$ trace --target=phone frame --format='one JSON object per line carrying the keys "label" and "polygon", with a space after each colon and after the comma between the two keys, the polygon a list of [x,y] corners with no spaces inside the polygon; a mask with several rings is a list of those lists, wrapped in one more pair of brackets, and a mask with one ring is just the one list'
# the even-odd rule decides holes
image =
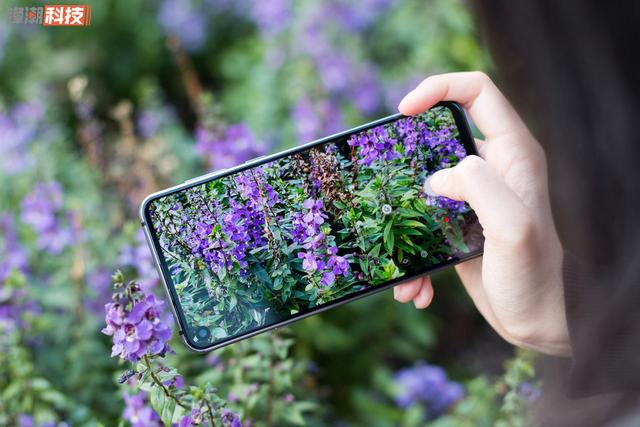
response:
{"label": "phone frame", "polygon": [[[170,301],[170,305],[184,343],[190,349],[196,352],[203,353],[211,351],[270,330],[285,326],[307,317],[391,288],[401,283],[442,270],[456,264],[482,255],[482,250],[426,268],[410,276],[401,277],[382,284],[347,295],[305,312],[297,313],[286,319],[270,325],[260,327],[240,335],[222,339],[211,345],[201,347],[191,341],[188,331],[187,321],[182,311],[181,305],[163,254],[161,253],[155,231],[149,224],[152,224],[148,208],[151,202],[163,197],[196,186],[300,152],[331,142],[336,142],[356,133],[406,117],[401,114],[394,114],[363,125],[270,155],[261,156],[243,163],[237,166],[216,171],[188,180],[181,184],[153,193],[144,199],[140,207],[140,219],[145,235],[167,295]],[[477,148],[464,111],[458,103],[451,101],[442,101],[432,107],[446,107],[452,112],[462,143],[469,154],[477,155]]]}

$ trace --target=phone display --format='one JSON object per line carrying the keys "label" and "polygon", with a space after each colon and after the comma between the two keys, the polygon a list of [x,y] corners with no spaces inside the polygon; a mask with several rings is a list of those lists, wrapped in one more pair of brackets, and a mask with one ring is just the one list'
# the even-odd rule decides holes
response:
{"label": "phone display", "polygon": [[215,177],[150,196],[142,206],[143,218],[186,342],[193,349],[211,349],[410,278],[479,254],[483,243],[482,232],[474,212],[463,202],[427,195],[423,190],[424,180],[436,170],[452,166],[475,151],[461,108],[452,103],[443,103],[416,117],[395,116],[253,164],[239,167]]}

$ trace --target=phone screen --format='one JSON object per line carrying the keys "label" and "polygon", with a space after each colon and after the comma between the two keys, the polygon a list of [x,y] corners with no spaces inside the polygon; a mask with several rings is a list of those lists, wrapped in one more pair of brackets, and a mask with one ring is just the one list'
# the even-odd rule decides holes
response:
{"label": "phone screen", "polygon": [[478,254],[484,241],[475,213],[463,202],[427,195],[423,190],[424,180],[436,170],[452,166],[475,150],[466,126],[461,133],[462,112],[444,104],[415,117],[398,117],[276,158],[205,182],[152,198],[145,208],[154,245],[187,343],[197,349],[206,349],[290,320],[320,309]]}

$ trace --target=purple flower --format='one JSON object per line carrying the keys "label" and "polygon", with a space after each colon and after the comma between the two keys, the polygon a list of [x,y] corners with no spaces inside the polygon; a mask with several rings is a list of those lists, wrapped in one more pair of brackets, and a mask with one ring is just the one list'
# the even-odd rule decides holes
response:
{"label": "purple flower", "polygon": [[458,383],[449,380],[445,371],[441,367],[428,364],[424,362],[419,362],[414,367],[403,369],[396,373],[394,380],[400,390],[399,394],[396,397],[396,402],[399,407],[406,408],[416,403],[424,406],[426,411],[427,418],[430,419],[436,418],[444,413],[455,403],[463,397],[464,393],[463,387]]}
{"label": "purple flower", "polygon": [[313,102],[308,97],[302,97],[294,106],[291,114],[293,123],[295,124],[299,142],[306,143],[326,135],[340,131],[343,127],[343,122],[342,113],[338,104],[329,100],[324,100]]}
{"label": "purple flower", "polygon": [[269,1],[262,1],[252,2],[251,7],[251,14],[257,25],[262,32],[268,35],[276,34],[284,30],[291,20],[293,6],[291,0],[271,0]]}
{"label": "purple flower", "polygon": [[302,266],[305,271],[309,272],[313,272],[318,269],[318,264],[317,262],[314,254],[309,252],[300,252],[297,257],[303,259]]}
{"label": "purple flower", "polygon": [[140,298],[127,305],[117,301],[105,305],[105,317],[106,327],[101,331],[105,334],[113,337],[112,357],[117,356],[129,361],[138,361],[146,354],[152,355],[165,354],[169,349],[167,342],[171,336],[171,328],[164,323],[161,316],[164,302],[160,300],[156,300],[154,296],[141,294]]}
{"label": "purple flower", "polygon": [[192,409],[190,414],[183,416],[178,423],[178,427],[191,427],[201,425],[202,421],[202,418],[200,410],[196,408]]}
{"label": "purple flower", "polygon": [[146,394],[142,391],[137,394],[130,394],[125,392],[124,396],[125,406],[123,414],[123,418],[131,423],[132,427],[149,427],[162,426],[160,418],[146,402]]}
{"label": "purple flower", "polygon": [[541,395],[541,391],[540,388],[534,385],[530,382],[526,381],[521,384],[518,388],[518,392],[530,405],[534,403],[538,400]]}
{"label": "purple flower", "polygon": [[221,169],[237,165],[265,153],[265,146],[257,140],[249,128],[244,123],[240,123],[228,126],[222,135],[212,131],[204,127],[199,127],[195,132],[196,143],[195,148],[197,153],[205,157],[210,167],[214,169]]}
{"label": "purple flower", "polygon": [[221,416],[221,420],[224,427],[242,427],[242,424],[238,415],[232,411],[227,408],[223,408]]}
{"label": "purple flower", "polygon": [[60,226],[59,221],[62,211],[63,195],[62,186],[56,181],[37,183],[33,188],[30,193],[26,195],[22,202],[22,209],[21,218],[23,222],[31,226],[37,234],[37,241],[38,247],[53,255],[59,254],[63,249],[71,243],[73,235],[71,228],[67,226]]}
{"label": "purple flower", "polygon": [[0,135],[2,135],[2,142],[0,145],[0,170],[4,174],[13,175],[22,171],[32,165],[33,161],[29,152],[29,147],[41,131],[41,123],[44,116],[44,108],[42,104],[38,102],[16,104],[11,110],[4,111],[0,110]]}
{"label": "purple flower", "polygon": [[164,29],[168,36],[174,36],[179,38],[182,47],[189,52],[193,52],[199,50],[203,45],[206,39],[206,16],[202,11],[197,9],[191,0],[163,0],[158,13],[158,20],[160,24]]}
{"label": "purple flower", "polygon": [[137,118],[137,129],[141,136],[146,139],[150,138],[156,135],[162,127],[166,125],[166,123],[173,120],[173,113],[167,108],[156,108],[154,109],[147,109],[142,111]]}

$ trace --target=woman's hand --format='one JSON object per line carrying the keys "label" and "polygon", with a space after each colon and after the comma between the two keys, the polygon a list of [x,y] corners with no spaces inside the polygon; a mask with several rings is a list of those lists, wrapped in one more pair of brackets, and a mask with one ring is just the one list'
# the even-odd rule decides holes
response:
{"label": "woman's hand", "polygon": [[[456,101],[462,105],[485,137],[484,141],[476,140],[480,156],[468,156],[454,167],[436,172],[427,181],[424,191],[457,200],[464,200],[474,209],[484,230],[484,256],[459,264],[456,269],[465,287],[478,309],[493,328],[510,343],[550,354],[567,355],[571,351],[565,314],[562,279],[562,248],[554,226],[549,202],[546,162],[544,152],[508,101],[485,74],[478,72],[466,72],[432,76],[426,79],[400,102],[399,111],[406,115],[417,115],[442,100]],[[425,308],[430,304],[433,294],[430,278],[425,277],[397,286],[394,290],[394,298],[401,302],[413,301],[417,308]]]}

